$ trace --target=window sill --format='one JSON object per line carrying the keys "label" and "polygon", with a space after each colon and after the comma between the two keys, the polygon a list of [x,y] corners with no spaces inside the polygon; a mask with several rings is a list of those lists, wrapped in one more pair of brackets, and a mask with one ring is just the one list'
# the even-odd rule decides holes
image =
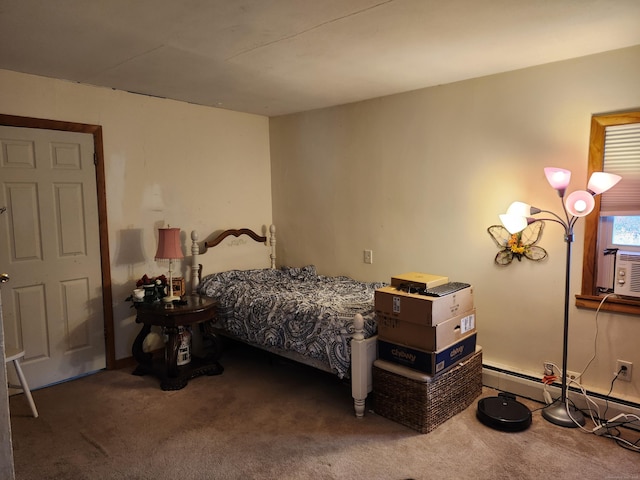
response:
{"label": "window sill", "polygon": [[613,296],[609,297],[600,307],[601,302],[604,297],[592,295],[576,295],[576,307],[581,308],[597,310],[599,306],[601,311],[606,311],[636,315],[640,315],[640,299],[625,299]]}

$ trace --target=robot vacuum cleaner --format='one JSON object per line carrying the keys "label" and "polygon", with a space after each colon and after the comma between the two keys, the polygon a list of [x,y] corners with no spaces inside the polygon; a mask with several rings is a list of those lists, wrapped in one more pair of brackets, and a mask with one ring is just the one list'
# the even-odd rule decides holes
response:
{"label": "robot vacuum cleaner", "polygon": [[478,401],[477,412],[477,418],[484,424],[494,429],[511,432],[521,431],[526,429],[532,424],[532,414],[528,407],[521,403],[515,400],[515,396],[507,393],[501,393],[495,397],[487,397]]}

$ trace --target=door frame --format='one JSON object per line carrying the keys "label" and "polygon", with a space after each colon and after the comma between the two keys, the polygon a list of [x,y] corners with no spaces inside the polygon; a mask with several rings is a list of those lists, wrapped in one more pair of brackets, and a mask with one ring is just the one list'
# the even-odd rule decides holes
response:
{"label": "door frame", "polygon": [[14,127],[53,130],[92,134],[94,143],[94,158],[96,177],[100,250],[100,257],[102,277],[102,288],[106,365],[109,370],[117,368],[115,356],[115,343],[110,262],[106,200],[106,187],[104,161],[102,129],[100,125],[85,124],[79,123],[0,114],[0,125]]}

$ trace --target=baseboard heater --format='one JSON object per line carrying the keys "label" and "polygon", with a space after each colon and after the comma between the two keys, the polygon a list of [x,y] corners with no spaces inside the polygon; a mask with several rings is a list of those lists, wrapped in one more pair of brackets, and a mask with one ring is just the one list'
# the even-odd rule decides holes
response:
{"label": "baseboard heater", "polygon": [[[499,391],[511,393],[517,396],[533,400],[545,404],[543,395],[544,385],[539,378],[483,364],[483,385]],[[612,418],[622,413],[640,416],[640,404],[606,396],[595,392],[586,391],[589,398],[597,404],[600,410],[600,414],[604,414],[605,410],[607,418]],[[569,396],[578,409],[586,409],[593,406],[587,404],[581,391],[574,387],[569,387]],[[560,397],[561,387],[553,385],[546,387],[554,399]],[[628,427],[640,431],[640,425]]]}

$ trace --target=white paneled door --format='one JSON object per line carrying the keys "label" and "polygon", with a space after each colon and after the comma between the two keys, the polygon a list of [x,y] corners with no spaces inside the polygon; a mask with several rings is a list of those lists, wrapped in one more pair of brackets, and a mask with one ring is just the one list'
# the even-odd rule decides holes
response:
{"label": "white paneled door", "polygon": [[5,342],[8,347],[25,348],[25,357],[22,366],[31,388],[42,387],[104,368],[106,364],[99,239],[99,230],[93,136],[84,133],[0,126],[0,207],[6,207],[6,212],[0,216],[0,271],[10,274],[10,282],[3,285],[3,301]]}

